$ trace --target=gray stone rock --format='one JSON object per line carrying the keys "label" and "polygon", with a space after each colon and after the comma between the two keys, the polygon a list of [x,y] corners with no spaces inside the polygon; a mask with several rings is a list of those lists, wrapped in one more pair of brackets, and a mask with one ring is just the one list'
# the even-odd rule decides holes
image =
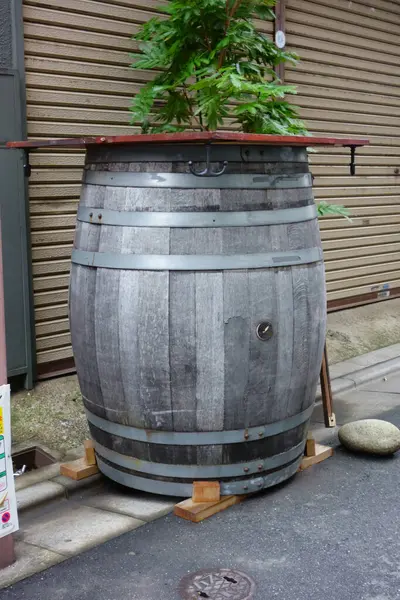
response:
{"label": "gray stone rock", "polygon": [[341,427],[338,433],[339,439],[343,446],[353,451],[364,452],[377,455],[391,455],[400,449],[400,431],[396,426],[389,422],[376,419],[365,419],[348,423]]}

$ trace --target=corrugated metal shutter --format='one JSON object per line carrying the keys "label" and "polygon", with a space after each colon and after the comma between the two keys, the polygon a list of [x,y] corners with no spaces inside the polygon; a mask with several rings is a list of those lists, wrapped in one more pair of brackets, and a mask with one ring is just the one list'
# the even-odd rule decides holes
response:
{"label": "corrugated metal shutter", "polygon": [[[142,82],[150,78],[148,73],[135,72],[129,68],[129,53],[134,47],[131,37],[141,23],[153,16],[157,6],[162,3],[158,0],[110,0],[103,2],[92,0],[24,0],[24,20],[27,90],[28,136],[37,138],[131,133],[135,131],[129,124],[130,116],[128,110],[130,100]],[[31,156],[33,170],[29,185],[33,251],[33,265],[38,366],[72,357],[67,310],[69,270],[76,211],[79,197],[83,162],[83,152],[62,150],[34,152]]]}
{"label": "corrugated metal shutter", "polygon": [[[131,99],[142,83],[150,79],[151,73],[131,70],[129,53],[135,48],[131,37],[141,23],[157,13],[157,8],[166,0],[24,0],[24,21],[28,114],[28,135],[32,138],[43,138],[134,133],[135,129],[129,125],[130,116],[128,110]],[[31,157],[33,169],[29,185],[33,251],[33,264],[38,365],[40,370],[43,365],[72,357],[67,310],[69,270],[76,211],[79,197],[83,160],[83,152],[62,150],[34,152]],[[272,33],[273,24],[258,22],[259,28],[268,33]]]}
{"label": "corrugated metal shutter", "polygon": [[[400,54],[400,5],[385,0],[361,0],[350,3],[346,0],[287,0],[287,44],[298,51],[303,60],[296,69],[287,69],[286,81],[299,86],[298,104],[312,132],[347,136],[368,136],[374,144],[358,152],[358,178],[350,178],[348,171],[348,151],[339,149],[321,150],[311,158],[317,198],[344,204],[351,208],[355,218],[352,226],[341,219],[325,219],[322,224],[327,272],[329,299],[333,301],[363,294],[385,283],[400,287],[400,227],[399,178],[394,171],[400,164],[400,124],[396,115],[400,105],[400,76],[398,69]],[[131,98],[150,74],[129,69],[129,53],[133,48],[131,36],[140,24],[155,14],[161,0],[24,0],[25,40],[29,136],[36,138],[132,133],[128,110]],[[69,263],[83,160],[82,152],[62,150],[32,153],[33,172],[30,182],[30,195],[38,366],[72,357],[67,316]],[[272,24],[258,22],[259,28],[272,34]]]}
{"label": "corrugated metal shutter", "polygon": [[381,0],[286,0],[286,27],[288,47],[297,51],[302,59],[296,69],[286,69],[286,82],[298,85],[297,104],[302,108],[301,113],[313,133],[327,133],[337,136],[362,136],[371,139],[371,146],[357,151],[357,177],[349,177],[349,150],[328,149],[320,150],[311,157],[316,199],[343,204],[351,209],[354,219],[352,224],[347,224],[342,218],[324,219],[321,223],[327,269],[328,300],[335,301],[365,294],[388,285],[392,288],[400,287],[400,121],[398,115],[400,107],[400,3]]}

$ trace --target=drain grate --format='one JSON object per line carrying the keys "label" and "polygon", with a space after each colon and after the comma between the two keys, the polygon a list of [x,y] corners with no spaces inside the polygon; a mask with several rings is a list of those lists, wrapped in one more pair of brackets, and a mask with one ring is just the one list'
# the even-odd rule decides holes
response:
{"label": "drain grate", "polygon": [[23,470],[23,472],[29,472],[55,463],[57,460],[38,446],[34,446],[21,451],[12,453],[12,457],[14,472],[16,471]]}
{"label": "drain grate", "polygon": [[180,585],[180,593],[183,600],[197,600],[201,598],[212,600],[250,600],[253,596],[255,589],[255,583],[248,575],[236,570],[222,568],[215,570],[203,570],[189,575],[183,578]]}

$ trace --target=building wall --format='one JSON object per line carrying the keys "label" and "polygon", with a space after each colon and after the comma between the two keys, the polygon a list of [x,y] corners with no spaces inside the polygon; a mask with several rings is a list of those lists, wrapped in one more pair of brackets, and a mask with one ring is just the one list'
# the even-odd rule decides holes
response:
{"label": "building wall", "polygon": [[27,220],[26,183],[23,167],[24,159],[22,150],[8,150],[5,143],[12,140],[25,138],[24,63],[22,28],[22,0],[1,0],[0,5],[0,180],[1,184],[0,197],[0,207],[4,287],[4,299],[6,323],[7,373],[9,377],[22,376],[26,387],[31,387],[33,382],[33,358],[31,316],[30,263]]}
{"label": "building wall", "polygon": [[[348,175],[349,152],[342,149],[323,149],[311,156],[316,198],[347,205],[355,216],[351,225],[341,218],[325,218],[321,224],[327,270],[328,299],[332,302],[361,300],[365,294],[386,295],[400,285],[400,205],[399,201],[400,123],[397,115],[400,105],[400,4],[383,0],[286,0],[286,33],[289,47],[298,51],[302,59],[297,69],[286,69],[286,82],[298,85],[299,93],[296,101],[311,132],[321,134],[370,137],[372,145],[358,151],[356,179]],[[134,133],[128,109],[132,96],[151,76],[149,72],[131,71],[129,53],[134,47],[131,37],[141,23],[154,15],[160,0],[24,0],[25,43],[27,88],[28,135],[35,138]],[[32,153],[33,172],[30,182],[30,205],[32,232],[38,367],[72,357],[67,310],[69,268],[83,159],[82,152],[63,150]],[[258,26],[272,35],[273,24],[260,22]]]}
{"label": "building wall", "polygon": [[287,36],[288,45],[297,51],[302,60],[295,69],[287,69],[286,82],[299,86],[296,101],[312,133],[370,138],[371,145],[357,151],[357,177],[350,177],[348,149],[323,149],[311,156],[312,172],[315,176],[314,187],[316,199],[347,205],[355,216],[351,225],[343,219],[322,219],[321,226],[327,272],[328,300],[333,301],[366,294],[386,285],[396,289],[400,284],[400,71],[398,67],[400,63],[400,3],[381,0],[359,0],[351,3],[346,0],[286,0]]}

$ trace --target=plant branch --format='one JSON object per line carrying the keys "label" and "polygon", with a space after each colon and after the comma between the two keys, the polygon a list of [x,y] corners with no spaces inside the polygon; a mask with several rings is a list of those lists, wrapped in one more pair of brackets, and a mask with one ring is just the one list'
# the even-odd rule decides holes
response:
{"label": "plant branch", "polygon": [[[199,114],[199,118],[201,129],[202,131],[203,129],[203,119],[201,111]],[[196,81],[198,84],[199,79],[198,75],[196,73],[195,78],[196,76]],[[197,92],[196,95],[197,98],[199,93],[199,92]],[[198,100],[197,103],[198,105]]]}
{"label": "plant branch", "polygon": [[207,28],[205,23],[202,23],[204,31],[204,40],[206,44],[208,50],[211,52],[212,50],[211,40],[207,34]]}
{"label": "plant branch", "polygon": [[190,114],[194,121],[196,121],[202,132],[204,129],[202,122],[194,113],[193,109],[192,102],[188,94],[186,86],[183,86],[183,92],[187,102],[188,107],[190,111]]}
{"label": "plant branch", "polygon": [[[235,1],[230,11],[229,10],[229,0],[226,0],[226,8],[227,18],[225,24],[224,35],[226,36],[228,30],[232,19],[243,0],[235,0]],[[227,49],[225,47],[221,52],[219,56],[218,63],[218,70],[222,67],[227,53]]]}
{"label": "plant branch", "polygon": [[[299,120],[297,109],[284,99],[286,94],[295,93],[295,87],[281,85],[276,79],[266,80],[266,75],[272,75],[274,66],[278,63],[289,61],[295,64],[298,58],[292,53],[278,49],[271,38],[257,30],[253,17],[257,15],[260,19],[273,19],[273,13],[266,7],[273,6],[273,0],[197,0],[193,3],[180,0],[169,0],[166,12],[167,18],[154,17],[145,23],[134,37],[138,41],[141,54],[140,59],[131,66],[135,69],[157,70],[153,80],[142,89],[134,98],[131,109],[133,123],[142,123],[142,131],[181,131],[187,129],[211,130],[224,125],[224,120],[233,117],[238,128],[243,132],[282,135],[306,135],[305,125]],[[155,112],[155,126],[150,125],[152,119]]]}
{"label": "plant branch", "polygon": [[242,2],[242,0],[235,0],[231,10],[229,12],[228,9],[229,0],[227,0],[226,5],[228,18],[226,22],[225,33],[225,35],[229,27],[231,19],[235,14],[237,10]]}

